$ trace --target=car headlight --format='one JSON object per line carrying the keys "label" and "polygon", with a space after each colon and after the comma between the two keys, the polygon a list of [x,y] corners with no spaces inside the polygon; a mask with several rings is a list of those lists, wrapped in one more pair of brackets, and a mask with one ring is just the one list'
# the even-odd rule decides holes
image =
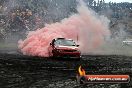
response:
{"label": "car headlight", "polygon": [[62,52],[64,50],[58,49],[55,50],[58,52]]}
{"label": "car headlight", "polygon": [[80,50],[76,50],[76,52],[82,52]]}

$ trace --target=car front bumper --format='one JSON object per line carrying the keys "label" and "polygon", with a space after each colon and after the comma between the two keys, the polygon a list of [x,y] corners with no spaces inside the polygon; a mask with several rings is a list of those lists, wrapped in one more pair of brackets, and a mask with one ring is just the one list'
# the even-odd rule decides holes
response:
{"label": "car front bumper", "polygon": [[58,57],[69,58],[81,58],[81,56],[80,52],[55,52],[53,53],[54,57]]}

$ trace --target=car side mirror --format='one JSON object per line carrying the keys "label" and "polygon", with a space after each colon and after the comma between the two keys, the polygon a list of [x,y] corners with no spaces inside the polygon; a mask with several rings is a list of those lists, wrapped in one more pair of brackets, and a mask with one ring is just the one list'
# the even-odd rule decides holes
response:
{"label": "car side mirror", "polygon": [[75,45],[78,47],[79,47],[79,45]]}

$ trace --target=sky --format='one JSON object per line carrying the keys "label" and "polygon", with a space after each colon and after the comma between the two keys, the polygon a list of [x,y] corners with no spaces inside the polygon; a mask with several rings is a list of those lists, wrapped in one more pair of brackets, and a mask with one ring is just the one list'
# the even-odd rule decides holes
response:
{"label": "sky", "polygon": [[[110,2],[111,1],[111,2],[116,2],[116,3],[119,3],[119,2],[129,2],[132,3],[132,0],[104,0],[105,2]],[[95,0],[98,1],[98,0]],[[99,1],[100,1],[100,0]]]}

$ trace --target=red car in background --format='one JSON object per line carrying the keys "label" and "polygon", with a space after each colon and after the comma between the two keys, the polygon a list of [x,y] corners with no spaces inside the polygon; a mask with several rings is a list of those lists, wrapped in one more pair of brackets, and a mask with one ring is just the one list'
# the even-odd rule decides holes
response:
{"label": "red car in background", "polygon": [[80,59],[81,57],[81,53],[78,47],[79,45],[76,44],[72,39],[58,38],[57,39],[53,39],[51,43],[50,44],[49,49],[48,47],[49,51],[49,56],[52,57],[56,57],[69,58],[73,58]]}

